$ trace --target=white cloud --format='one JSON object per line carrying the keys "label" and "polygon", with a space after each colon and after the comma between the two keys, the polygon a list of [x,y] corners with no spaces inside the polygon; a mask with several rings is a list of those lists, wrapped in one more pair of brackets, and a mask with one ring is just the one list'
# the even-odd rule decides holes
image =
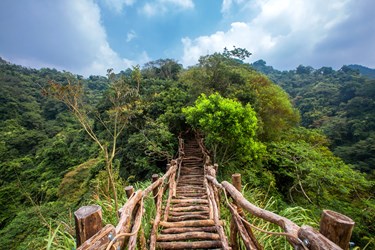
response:
{"label": "white cloud", "polygon": [[[70,0],[66,7],[70,8],[66,13],[65,25],[69,25],[65,28],[70,28],[79,37],[71,37],[77,41],[76,45],[81,47],[81,52],[75,56],[87,56],[90,60],[87,65],[80,65],[82,68],[78,70],[84,75],[95,74],[100,74],[104,75],[108,68],[113,68],[116,72],[129,67],[133,64],[132,60],[120,58],[116,52],[112,50],[107,40],[107,37],[105,29],[101,24],[100,9],[95,3],[90,0],[78,1]],[[75,67],[70,70],[75,70]]]}
{"label": "white cloud", "polygon": [[[37,68],[44,67],[52,67],[61,70],[66,70],[87,76],[91,74],[98,74],[105,75],[108,68],[113,68],[116,72],[139,63],[138,60],[144,59],[145,55],[133,61],[125,58],[121,58],[109,45],[105,28],[101,24],[100,10],[97,4],[92,0],[61,0],[50,2],[49,0],[33,1],[29,1],[21,6],[10,0],[3,4],[7,6],[6,10],[0,6],[0,29],[9,35],[0,40],[0,54],[9,60],[14,63],[20,63],[25,66]],[[6,11],[11,13],[6,16]]]}
{"label": "white cloud", "polygon": [[175,12],[187,10],[192,9],[194,9],[194,4],[192,0],[156,0],[154,1],[148,2],[144,4],[140,11],[144,14],[149,17],[151,17],[159,15],[163,15],[169,12]]}
{"label": "white cloud", "polygon": [[130,42],[131,41],[137,37],[137,35],[134,30],[132,30],[128,32],[127,35],[126,42]]}
{"label": "white cloud", "polygon": [[109,8],[113,10],[117,13],[121,13],[124,7],[127,6],[131,6],[137,1],[135,0],[102,0]]}
{"label": "white cloud", "polygon": [[[210,35],[193,38],[186,37],[182,39],[184,50],[182,61],[184,65],[191,65],[197,63],[199,56],[215,52],[222,52],[224,47],[232,48],[232,46],[243,47],[253,53],[251,60],[264,59],[272,65],[283,69],[296,66],[296,61],[300,60],[298,64],[303,63],[306,58],[313,56],[314,48],[329,35],[332,30],[349,17],[348,6],[349,1],[335,0],[328,1],[324,0],[317,0],[313,1],[307,0],[252,0],[242,4],[242,10],[248,14],[242,16],[242,22],[233,22],[228,30],[224,31],[219,31]],[[242,0],[224,0],[222,6],[222,12],[229,12],[234,3]]]}
{"label": "white cloud", "polygon": [[226,13],[230,12],[231,9],[233,5],[238,5],[242,4],[245,0],[223,0],[221,12],[225,14]]}

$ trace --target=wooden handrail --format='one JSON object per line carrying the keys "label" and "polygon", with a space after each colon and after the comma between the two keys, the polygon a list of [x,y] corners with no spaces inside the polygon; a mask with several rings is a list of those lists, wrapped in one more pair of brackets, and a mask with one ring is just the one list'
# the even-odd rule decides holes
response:
{"label": "wooden handrail", "polygon": [[316,230],[308,226],[304,226],[300,227],[289,219],[264,209],[258,207],[251,203],[231,184],[226,181],[219,183],[215,177],[206,174],[206,179],[216,187],[226,191],[235,202],[239,206],[253,215],[260,218],[277,225],[283,228],[284,232],[288,234],[286,236],[288,241],[291,245],[297,249],[306,249],[315,250],[322,249],[339,250],[343,250],[337,245],[328,239],[323,235]]}
{"label": "wooden handrail", "polygon": [[[128,248],[130,249],[134,249],[136,244],[136,238],[135,236],[138,232],[141,218],[143,214],[143,210],[140,205],[143,199],[160,186],[165,184],[166,180],[171,177],[175,178],[178,159],[173,161],[173,164],[166,173],[151,184],[144,190],[139,190],[134,193],[130,197],[120,210],[120,216],[119,221],[116,227],[112,225],[108,225],[100,230],[95,234],[84,242],[76,250],[97,249],[104,249],[108,245],[112,245],[115,249],[123,247],[125,242],[123,237],[130,237]],[[130,222],[135,221],[134,225]],[[158,198],[162,198],[160,194]],[[164,191],[164,188],[160,189]]]}
{"label": "wooden handrail", "polygon": [[[228,182],[224,181],[220,183],[216,178],[217,164],[212,165],[210,156],[203,143],[203,139],[197,137],[198,144],[203,154],[204,174],[205,175],[204,182],[208,199],[209,209],[209,218],[216,227],[217,232],[220,236],[221,242],[223,248],[237,250],[239,246],[232,239],[237,240],[237,234],[241,237],[246,249],[261,250],[261,247],[252,233],[251,227],[266,233],[282,235],[286,237],[288,242],[296,249],[309,250],[327,249],[334,250],[343,250],[337,244],[341,246],[346,246],[354,223],[351,219],[337,213],[328,211],[330,215],[339,216],[343,221],[340,225],[344,223],[350,232],[342,234],[341,238],[345,237],[345,241],[341,240],[339,243],[335,238],[340,234],[334,234],[335,237],[324,234],[324,231],[332,231],[331,227],[337,227],[335,223],[331,222],[329,229],[322,230],[323,219],[321,225],[321,233],[309,226],[299,226],[289,219],[267,210],[258,207],[247,200],[242,194],[240,190],[241,189],[240,180],[237,180],[237,188]],[[179,135],[179,157],[171,162],[167,171],[163,176],[159,177],[154,174],[152,184],[143,190],[139,190],[133,193],[130,188],[127,193],[130,197],[123,207],[119,210],[120,216],[117,226],[107,225],[90,238],[82,238],[83,244],[76,250],[91,249],[108,249],[113,247],[122,249],[124,247],[125,239],[129,239],[128,249],[135,249],[137,241],[137,233],[141,226],[141,218],[143,214],[143,201],[151,192],[156,199],[156,216],[154,220],[150,240],[150,248],[155,250],[156,244],[157,232],[158,226],[167,223],[169,206],[172,198],[176,196],[176,187],[179,180],[181,165],[184,158],[184,140]],[[231,227],[231,245],[227,242],[224,230],[221,225],[220,216],[220,198],[224,197],[227,204],[232,215]],[[283,229],[284,233],[268,232],[258,228],[247,221],[243,210],[248,212],[254,216],[279,226]],[[162,221],[162,198],[166,189],[169,189],[167,201],[165,206],[164,217]],[[100,225],[97,230],[101,229],[101,220],[97,220]],[[220,195],[219,190],[223,190],[225,195]],[[231,198],[231,203],[226,196],[228,194]],[[85,232],[86,235],[93,235],[92,231],[89,233]]]}

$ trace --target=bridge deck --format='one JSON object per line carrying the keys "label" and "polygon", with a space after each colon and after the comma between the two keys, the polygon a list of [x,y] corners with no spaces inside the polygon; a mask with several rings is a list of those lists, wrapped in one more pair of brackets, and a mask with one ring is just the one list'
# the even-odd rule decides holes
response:
{"label": "bridge deck", "polygon": [[221,225],[216,225],[210,213],[210,206],[207,194],[207,188],[205,184],[204,177],[203,155],[196,139],[186,140],[184,146],[184,155],[177,184],[176,195],[172,200],[166,217],[159,225],[159,233],[157,237],[157,248],[162,249],[222,249],[222,242],[216,228]]}

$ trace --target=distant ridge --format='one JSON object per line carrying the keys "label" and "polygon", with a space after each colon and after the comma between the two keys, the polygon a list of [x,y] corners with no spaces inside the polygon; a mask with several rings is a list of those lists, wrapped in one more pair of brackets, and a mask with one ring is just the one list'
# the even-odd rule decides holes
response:
{"label": "distant ridge", "polygon": [[0,65],[4,64],[8,64],[7,60],[6,62],[1,56],[0,59]]}
{"label": "distant ridge", "polygon": [[348,65],[348,67],[354,70],[358,70],[361,75],[366,76],[372,79],[375,79],[375,69],[373,69],[360,65],[354,64],[350,64],[352,65]]}

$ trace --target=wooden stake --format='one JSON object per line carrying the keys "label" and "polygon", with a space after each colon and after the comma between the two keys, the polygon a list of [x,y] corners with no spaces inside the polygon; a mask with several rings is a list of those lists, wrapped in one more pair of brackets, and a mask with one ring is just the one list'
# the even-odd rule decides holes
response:
{"label": "wooden stake", "polygon": [[345,250],[349,249],[349,243],[355,222],[350,218],[346,216],[336,212],[328,210],[323,210],[320,223],[320,233]]}
{"label": "wooden stake", "polygon": [[129,199],[134,192],[134,187],[132,186],[129,186],[125,187],[125,190],[127,198]]}
{"label": "wooden stake", "polygon": [[232,177],[232,183],[235,188],[239,191],[241,192],[242,188],[241,179],[241,174],[237,173],[235,174],[233,174]]}
{"label": "wooden stake", "polygon": [[84,206],[80,208],[76,211],[74,212],[75,220],[76,233],[77,243],[77,247],[78,247],[82,244],[88,239],[92,236],[94,235],[102,229],[102,211],[100,206],[96,205],[93,205],[89,206]]}
{"label": "wooden stake", "polygon": [[[154,199],[155,205],[157,204],[158,199],[157,195],[158,197],[157,193],[158,195],[158,189],[156,188],[155,187],[152,191]],[[157,181],[159,177],[158,174],[153,174],[152,177],[152,183],[156,182]]]}
{"label": "wooden stake", "polygon": [[[251,249],[263,249],[255,237],[252,228],[247,224],[242,223],[240,224],[244,226],[250,238]],[[232,175],[232,181],[233,185],[238,191],[242,193],[242,187],[241,174],[237,173]],[[241,216],[242,218],[246,218],[245,214],[241,208],[242,207],[237,206],[237,211],[240,217]]]}
{"label": "wooden stake", "polygon": [[[230,239],[231,245],[233,250],[235,250],[239,249],[238,238],[238,229],[239,225],[236,225],[236,220],[235,216],[232,210],[232,215],[230,225],[230,231],[231,229],[230,235]],[[232,183],[235,188],[236,188],[240,193],[242,188],[241,181],[241,175],[237,173],[236,174],[232,174]],[[237,211],[239,211],[242,209],[239,207],[238,206]]]}

